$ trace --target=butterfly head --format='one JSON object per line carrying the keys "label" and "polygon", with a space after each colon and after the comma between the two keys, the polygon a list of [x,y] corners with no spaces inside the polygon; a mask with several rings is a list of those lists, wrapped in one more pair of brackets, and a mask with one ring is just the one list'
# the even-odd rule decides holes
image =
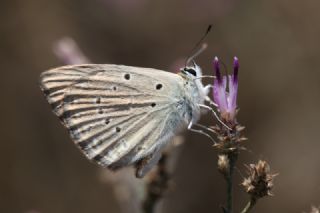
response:
{"label": "butterfly head", "polygon": [[204,86],[201,80],[202,75],[202,71],[200,67],[194,63],[192,67],[187,66],[181,69],[181,73],[180,75],[185,78],[186,82],[186,88],[190,88],[190,92],[188,93],[192,94],[194,100],[191,102],[202,103],[209,92],[208,88]]}
{"label": "butterfly head", "polygon": [[190,78],[196,78],[202,76],[202,72],[200,67],[194,63],[193,67],[187,67],[187,66],[181,69],[181,73],[189,77]]}

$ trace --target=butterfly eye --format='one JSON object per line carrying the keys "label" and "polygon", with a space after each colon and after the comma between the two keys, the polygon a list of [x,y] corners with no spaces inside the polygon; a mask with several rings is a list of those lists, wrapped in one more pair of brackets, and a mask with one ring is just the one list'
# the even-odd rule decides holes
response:
{"label": "butterfly eye", "polygon": [[196,76],[196,71],[194,69],[190,68],[184,68],[184,71],[189,73],[193,75],[194,76]]}

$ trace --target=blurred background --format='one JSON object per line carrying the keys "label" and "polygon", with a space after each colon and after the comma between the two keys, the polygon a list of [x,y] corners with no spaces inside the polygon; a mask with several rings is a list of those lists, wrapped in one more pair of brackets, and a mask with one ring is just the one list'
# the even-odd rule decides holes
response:
{"label": "blurred background", "polygon": [[[212,59],[216,55],[231,68],[232,59],[235,54],[240,59],[239,112],[238,121],[247,128],[245,134],[250,140],[245,144],[249,150],[241,153],[237,166],[241,173],[236,173],[235,188],[235,209],[237,213],[245,204],[248,197],[240,185],[245,165],[263,159],[269,162],[273,171],[280,174],[275,181],[274,196],[260,200],[253,212],[306,212],[312,204],[320,205],[320,149],[319,132],[320,74],[319,69],[320,47],[320,2],[313,0],[300,1],[296,0],[243,1],[229,0],[176,1],[118,0],[2,0],[0,4],[0,53],[2,104],[1,114],[0,197],[0,212],[26,213],[121,212],[121,208],[115,198],[111,184],[101,180],[101,168],[89,162],[75,147],[67,133],[51,110],[38,86],[38,78],[42,71],[65,64],[54,52],[55,45],[65,37],[72,38],[90,61],[96,63],[109,63],[158,68],[164,70],[175,71],[203,34],[209,24],[213,24],[213,29],[206,39],[210,47],[196,59],[206,74],[213,74]],[[225,182],[216,169],[217,154],[206,137],[186,132],[186,140],[181,150],[172,178],[174,183],[163,201],[163,213],[221,212],[221,206],[225,201]],[[215,119],[206,114],[201,122],[207,124],[215,124]]]}

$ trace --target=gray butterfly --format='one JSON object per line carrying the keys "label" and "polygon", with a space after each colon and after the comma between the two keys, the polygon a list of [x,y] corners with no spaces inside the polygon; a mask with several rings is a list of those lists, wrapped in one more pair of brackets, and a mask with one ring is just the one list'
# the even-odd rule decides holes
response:
{"label": "gray butterfly", "polygon": [[177,132],[183,129],[192,129],[192,125],[196,123],[200,116],[201,107],[206,108],[205,102],[211,85],[204,87],[201,81],[201,69],[196,65],[182,69],[180,73],[176,74],[155,69],[105,64],[85,64],[60,67],[42,73],[40,82],[41,88],[54,111],[68,130],[73,140],[87,158],[96,162],[104,167],[114,170],[131,165],[136,165],[136,177],[143,177],[160,159],[161,151]]}

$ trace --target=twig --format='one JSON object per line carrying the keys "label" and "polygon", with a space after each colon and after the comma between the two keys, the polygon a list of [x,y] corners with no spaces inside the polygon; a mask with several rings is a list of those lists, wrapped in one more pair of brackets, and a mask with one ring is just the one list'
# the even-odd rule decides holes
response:
{"label": "twig", "polygon": [[161,199],[167,188],[168,188],[169,176],[166,166],[167,162],[168,154],[164,152],[158,164],[158,167],[156,172],[152,178],[151,176],[151,181],[148,183],[147,188],[146,200],[142,203],[143,212],[146,213],[153,213],[156,205],[159,199]]}
{"label": "twig", "polygon": [[258,200],[252,197],[250,200],[241,212],[242,213],[247,213],[253,208],[257,201]]}

